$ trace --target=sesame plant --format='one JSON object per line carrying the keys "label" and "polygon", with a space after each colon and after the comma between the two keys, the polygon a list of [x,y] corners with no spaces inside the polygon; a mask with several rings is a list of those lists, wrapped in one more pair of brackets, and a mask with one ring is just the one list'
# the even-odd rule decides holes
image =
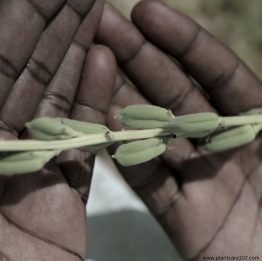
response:
{"label": "sesame plant", "polygon": [[40,170],[47,162],[64,151],[75,148],[92,151],[102,149],[119,142],[124,141],[132,141],[119,146],[112,157],[122,166],[131,166],[145,162],[164,153],[167,147],[169,140],[181,137],[201,139],[202,143],[202,149],[210,153],[218,152],[239,147],[254,141],[259,133],[262,129],[262,108],[253,109],[238,116],[227,117],[223,117],[211,112],[198,113],[175,117],[171,111],[163,108],[151,105],[133,105],[125,107],[115,118],[124,126],[129,129],[115,132],[110,130],[105,126],[98,124],[81,122],[64,118],[48,118],[46,117],[38,118],[26,124],[26,127],[33,140],[0,140],[0,171],[1,175],[8,175],[21,174],[33,172]]}

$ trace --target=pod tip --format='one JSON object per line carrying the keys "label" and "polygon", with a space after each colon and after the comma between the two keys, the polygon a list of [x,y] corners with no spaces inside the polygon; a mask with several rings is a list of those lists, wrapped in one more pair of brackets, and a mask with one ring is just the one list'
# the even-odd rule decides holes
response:
{"label": "pod tip", "polygon": [[114,116],[114,120],[115,119],[121,122],[123,118],[124,117],[120,114],[118,114]]}

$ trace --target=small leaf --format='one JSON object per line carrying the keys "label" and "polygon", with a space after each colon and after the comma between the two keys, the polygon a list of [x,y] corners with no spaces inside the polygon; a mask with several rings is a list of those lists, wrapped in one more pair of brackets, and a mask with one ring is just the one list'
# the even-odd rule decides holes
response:
{"label": "small leaf", "polygon": [[248,144],[255,140],[258,130],[256,126],[248,125],[247,126],[243,126],[235,128],[230,130],[224,131],[222,133],[216,134],[210,137],[208,143],[203,146],[204,149],[210,152],[218,152],[227,150],[240,147],[241,146]]}
{"label": "small leaf", "polygon": [[162,139],[154,138],[151,139],[143,140],[136,141],[126,144],[119,146],[119,147],[116,152],[112,157],[116,159],[119,164],[123,166],[130,166],[143,163],[148,161],[160,155],[165,152],[166,148],[166,144],[164,143]]}
{"label": "small leaf", "polygon": [[81,133],[75,131],[71,128],[65,125],[60,120],[53,118],[43,117],[34,120],[26,124],[27,129],[30,134],[34,139],[43,140],[58,140],[69,139],[73,137],[76,137],[81,135]]}
{"label": "small leaf", "polygon": [[144,129],[163,128],[167,126],[168,122],[174,118],[173,114],[170,111],[160,107],[151,105],[131,105],[126,107],[115,117],[115,118],[120,121],[122,125],[135,129]]}
{"label": "small leaf", "polygon": [[217,130],[220,124],[219,116],[215,113],[205,112],[207,113],[199,113],[182,116],[177,117],[170,122],[167,128],[174,134],[178,136],[181,136],[191,138],[198,138],[203,137]]}
{"label": "small leaf", "polygon": [[0,154],[0,175],[11,175],[24,174],[34,172],[40,170],[47,162],[58,154],[58,152],[56,151],[31,151],[29,152],[22,152],[4,153]]}

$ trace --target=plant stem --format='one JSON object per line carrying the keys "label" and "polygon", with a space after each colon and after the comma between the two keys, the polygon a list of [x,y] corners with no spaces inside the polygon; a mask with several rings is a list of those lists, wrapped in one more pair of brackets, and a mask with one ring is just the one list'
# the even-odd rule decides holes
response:
{"label": "plant stem", "polygon": [[114,132],[108,131],[107,133],[95,134],[82,135],[82,136],[66,140],[47,141],[29,140],[0,140],[0,151],[3,152],[33,151],[38,150],[65,150],[75,148],[85,147],[91,145],[96,145],[109,142],[127,141],[128,140],[144,139],[163,136],[171,136],[170,132],[161,128],[156,129],[140,130],[131,130]]}
{"label": "plant stem", "polygon": [[[115,132],[109,131],[105,133],[93,134],[84,134],[78,137],[70,139],[64,140],[45,141],[33,140],[0,140],[0,152],[17,152],[21,151],[50,150],[56,150],[61,151],[74,148],[78,148],[101,144],[105,143],[132,140],[152,138],[155,137],[168,136],[172,135],[169,131],[162,128],[156,128],[158,129],[136,130],[119,131]],[[262,115],[251,115],[249,116],[220,117],[221,128],[227,128],[236,126],[247,125],[256,125],[257,131],[261,130],[262,126]]]}
{"label": "plant stem", "polygon": [[249,116],[240,116],[224,117],[220,117],[221,125],[222,128],[234,127],[236,126],[245,125],[262,124],[262,115],[251,115]]}

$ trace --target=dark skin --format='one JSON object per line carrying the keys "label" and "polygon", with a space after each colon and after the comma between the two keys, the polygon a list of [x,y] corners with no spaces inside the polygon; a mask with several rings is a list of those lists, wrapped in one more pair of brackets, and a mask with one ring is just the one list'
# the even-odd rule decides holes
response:
{"label": "dark skin", "polygon": [[[83,121],[105,123],[105,113],[108,109],[116,74],[116,63],[113,54],[107,47],[100,45],[91,45],[103,10],[103,1],[89,1],[85,0],[64,2],[60,0],[52,1],[22,1],[18,0],[10,1],[1,1],[0,12],[0,25],[1,29],[0,44],[0,79],[1,91],[0,134],[1,138],[15,139],[19,137],[28,137],[24,130],[24,124],[34,118],[42,116],[57,117],[67,117]],[[0,175],[0,252],[5,260],[51,260],[83,260],[86,254],[87,234],[85,204],[88,197],[94,161],[94,155],[76,150],[62,154],[58,159],[47,164],[44,169],[38,172],[21,176],[5,177]],[[98,88],[103,94],[103,98],[96,92]]]}
{"label": "dark skin", "polygon": [[[6,27],[11,34],[2,34],[6,41],[1,40],[1,85],[6,87],[1,93],[0,134],[2,138],[15,138],[22,133],[25,122],[43,115],[65,117],[103,123],[107,112],[108,125],[114,130],[121,127],[112,120],[112,115],[128,104],[141,103],[151,103],[170,108],[177,115],[203,111],[217,111],[224,115],[232,115],[262,105],[262,84],[251,71],[232,53],[191,20],[156,1],[142,1],[134,10],[132,18],[137,28],[109,6],[105,8],[97,35],[97,41],[111,48],[125,74],[132,80],[133,84],[119,73],[115,82],[115,61],[110,50],[103,46],[94,46],[89,49],[104,3],[97,1],[94,6],[90,0],[70,1],[79,14],[79,3],[83,4],[80,9],[81,16],[77,16],[71,9],[63,12],[63,1],[34,1],[38,11],[33,18],[27,14],[33,12],[28,4],[18,10],[23,16],[22,31],[15,22],[8,24],[11,9],[0,8],[1,12],[6,12],[6,17],[1,14],[1,25]],[[262,232],[261,203],[262,186],[261,139],[241,149],[205,157],[190,140],[178,139],[170,145],[165,155],[148,163],[130,168],[120,168],[125,179],[146,204],[185,259],[201,259],[202,255],[261,255]],[[56,162],[51,162],[40,172],[19,177],[1,178],[0,201],[0,251],[7,260],[82,260],[86,252],[86,228],[85,203],[88,197],[94,156],[78,151],[72,151],[62,155]],[[193,76],[211,96],[211,101],[206,100],[199,90],[192,85],[188,74]],[[1,1],[2,7],[24,5],[22,1]],[[186,70],[186,75],[166,54],[176,58]],[[108,108],[112,92],[114,96],[110,108]],[[87,22],[80,27],[82,19]],[[43,22],[54,17],[51,21]]]}
{"label": "dark skin", "polygon": [[[106,6],[97,36],[98,41],[110,47],[114,52],[122,69],[132,82],[127,81],[119,74],[112,103],[108,117],[108,123],[111,128],[118,129],[122,127],[112,122],[112,115],[128,104],[141,103],[150,103],[168,108],[176,115],[208,111],[216,111],[223,115],[234,115],[262,105],[262,86],[260,81],[239,58],[191,19],[171,9],[159,1],[141,1],[132,12],[132,19],[137,28],[110,6]],[[191,140],[178,139],[170,145],[164,156],[148,163],[129,168],[119,168],[128,183],[145,203],[169,236],[174,245],[185,259],[201,260],[204,255],[228,255],[232,256],[249,255],[262,256],[262,163],[262,144],[260,137],[254,143],[239,149],[208,156],[203,154]],[[210,96],[210,101],[193,85],[189,77],[194,77]],[[175,58],[184,67],[183,71],[167,55]]]}

